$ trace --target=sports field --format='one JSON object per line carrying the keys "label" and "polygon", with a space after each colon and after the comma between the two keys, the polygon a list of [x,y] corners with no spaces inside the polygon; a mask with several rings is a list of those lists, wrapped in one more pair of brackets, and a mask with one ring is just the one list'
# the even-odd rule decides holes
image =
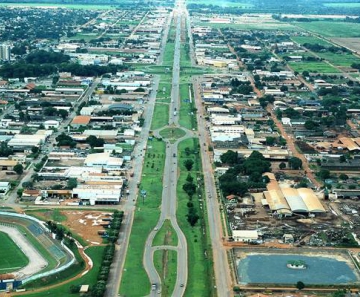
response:
{"label": "sports field", "polygon": [[28,258],[25,255],[14,242],[6,233],[0,232],[0,274],[2,274],[18,270],[23,267],[27,265],[29,262]]}

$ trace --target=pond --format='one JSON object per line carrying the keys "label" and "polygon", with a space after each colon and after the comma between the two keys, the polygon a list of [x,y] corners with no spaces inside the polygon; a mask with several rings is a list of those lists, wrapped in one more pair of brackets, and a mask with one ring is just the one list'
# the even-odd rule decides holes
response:
{"label": "pond", "polygon": [[[344,259],[340,260],[339,256],[310,256],[289,254],[283,255],[255,254],[249,254],[238,262],[238,268],[239,282],[242,284],[254,283],[263,284],[294,284],[301,281],[307,284],[350,284],[359,281],[358,276]],[[292,269],[287,267],[288,261],[299,260],[306,262],[307,269]]]}

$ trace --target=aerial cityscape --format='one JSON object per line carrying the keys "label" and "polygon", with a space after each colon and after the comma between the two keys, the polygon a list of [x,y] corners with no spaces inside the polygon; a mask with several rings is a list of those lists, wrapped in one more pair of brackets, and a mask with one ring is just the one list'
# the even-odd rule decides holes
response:
{"label": "aerial cityscape", "polygon": [[307,296],[354,297],[360,294],[360,0],[0,0],[0,296],[50,297],[154,297]]}

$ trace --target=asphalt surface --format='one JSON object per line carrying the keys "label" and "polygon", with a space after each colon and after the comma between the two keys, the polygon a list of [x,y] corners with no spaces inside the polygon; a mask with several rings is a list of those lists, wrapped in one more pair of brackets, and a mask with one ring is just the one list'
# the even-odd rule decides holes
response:
{"label": "asphalt surface", "polygon": [[[146,242],[143,260],[144,267],[149,277],[151,284],[155,284],[156,289],[151,289],[150,296],[155,296],[161,292],[161,279],[156,270],[153,260],[154,251],[170,249],[177,251],[177,277],[175,287],[172,296],[178,297],[183,296],[186,286],[188,275],[187,265],[188,261],[186,238],[178,225],[176,217],[177,201],[176,191],[178,175],[177,176],[178,161],[177,157],[178,151],[178,144],[181,140],[194,136],[190,131],[186,131],[186,135],[172,144],[166,140],[166,154],[163,179],[163,186],[161,212],[160,218],[155,228],[149,235]],[[180,66],[180,39],[182,31],[181,25],[181,21],[184,16],[184,3],[178,0],[177,7],[174,11],[174,16],[177,16],[175,44],[172,79],[171,100],[169,108],[169,126],[174,127],[181,128],[178,123],[178,112],[180,107],[179,96]],[[166,219],[170,220],[178,238],[178,243],[177,247],[161,246],[152,247],[152,243],[156,234],[161,228]],[[158,136],[159,129],[153,133]]]}
{"label": "asphalt surface", "polygon": [[206,192],[206,200],[209,228],[212,246],[215,276],[218,296],[232,296],[232,292],[228,289],[231,288],[231,276],[226,251],[222,243],[224,236],[222,232],[222,228],[220,206],[218,199],[214,176],[212,167],[213,161],[211,159],[211,155],[207,150],[207,146],[209,142],[208,136],[208,132],[206,128],[206,122],[204,119],[202,102],[199,90],[199,81],[194,77],[194,90],[196,107],[198,111],[197,115],[199,138],[201,150],[202,164],[204,175],[204,181]]}

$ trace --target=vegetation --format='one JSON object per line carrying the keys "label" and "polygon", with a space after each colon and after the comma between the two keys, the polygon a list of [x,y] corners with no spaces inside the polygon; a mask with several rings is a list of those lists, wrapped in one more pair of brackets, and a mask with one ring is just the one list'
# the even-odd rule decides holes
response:
{"label": "vegetation", "polygon": [[28,264],[29,260],[21,250],[6,233],[0,232],[0,274],[5,274],[14,271],[18,270]]}

